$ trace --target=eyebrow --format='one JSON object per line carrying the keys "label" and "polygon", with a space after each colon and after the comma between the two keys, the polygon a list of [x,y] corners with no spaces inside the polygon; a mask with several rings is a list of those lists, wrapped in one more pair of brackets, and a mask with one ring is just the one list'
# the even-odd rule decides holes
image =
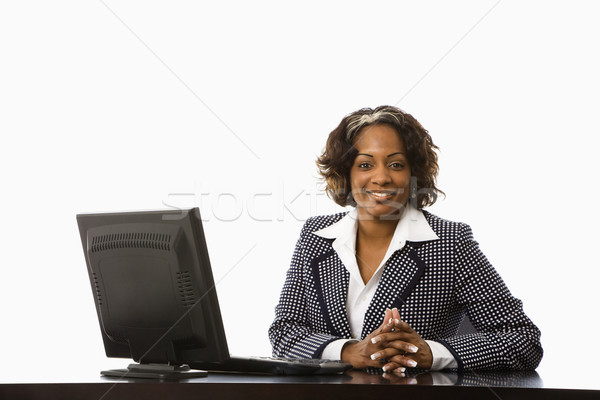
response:
{"label": "eyebrow", "polygon": [[[400,154],[401,155],[406,155],[402,152],[398,152],[387,155],[387,158],[392,157],[392,156]],[[364,153],[358,153],[357,156],[361,155],[366,156],[373,158],[374,158],[374,156],[370,154]]]}

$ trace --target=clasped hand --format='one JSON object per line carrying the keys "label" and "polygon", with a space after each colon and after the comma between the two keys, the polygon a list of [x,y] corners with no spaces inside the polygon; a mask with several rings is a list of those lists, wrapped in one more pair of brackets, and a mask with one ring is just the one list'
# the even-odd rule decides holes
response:
{"label": "clasped hand", "polygon": [[431,350],[428,345],[417,332],[412,329],[409,324],[401,320],[398,310],[394,308],[393,310],[386,310],[383,322],[381,326],[359,342],[349,343],[342,350],[342,361],[352,364],[354,368],[360,368],[377,367],[381,368],[386,372],[403,373],[406,367],[430,368],[433,360]]}

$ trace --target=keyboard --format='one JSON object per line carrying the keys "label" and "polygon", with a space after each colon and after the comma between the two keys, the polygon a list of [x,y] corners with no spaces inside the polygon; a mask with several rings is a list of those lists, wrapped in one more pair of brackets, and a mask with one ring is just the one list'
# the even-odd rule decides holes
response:
{"label": "keyboard", "polygon": [[352,368],[352,365],[338,360],[311,359],[297,358],[265,357],[235,357],[231,356],[227,361],[221,363],[209,362],[189,362],[188,365],[193,369],[216,371],[271,374],[278,375],[320,375],[341,373]]}

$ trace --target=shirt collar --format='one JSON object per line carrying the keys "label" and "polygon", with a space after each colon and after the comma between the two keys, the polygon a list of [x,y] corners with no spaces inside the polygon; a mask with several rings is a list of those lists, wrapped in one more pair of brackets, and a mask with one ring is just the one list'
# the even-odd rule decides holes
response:
{"label": "shirt collar", "polygon": [[[414,208],[409,203],[398,223],[391,243],[390,248],[402,248],[407,241],[414,242],[421,242],[439,239],[428,223],[422,211]],[[337,222],[323,229],[314,232],[315,235],[329,239],[335,239],[343,242],[354,241],[356,236],[358,217],[358,211],[354,207],[350,212]]]}

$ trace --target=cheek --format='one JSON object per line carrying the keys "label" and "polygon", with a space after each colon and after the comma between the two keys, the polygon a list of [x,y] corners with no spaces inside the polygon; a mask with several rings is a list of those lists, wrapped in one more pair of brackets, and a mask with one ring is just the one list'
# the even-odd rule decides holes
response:
{"label": "cheek", "polygon": [[404,189],[403,194],[408,194],[410,191],[410,173],[397,177],[399,178],[395,180],[395,182],[397,187],[402,188]]}
{"label": "cheek", "polygon": [[358,174],[356,174],[351,171],[350,176],[350,186],[351,190],[353,190],[362,187],[362,184],[360,179],[359,178]]}

